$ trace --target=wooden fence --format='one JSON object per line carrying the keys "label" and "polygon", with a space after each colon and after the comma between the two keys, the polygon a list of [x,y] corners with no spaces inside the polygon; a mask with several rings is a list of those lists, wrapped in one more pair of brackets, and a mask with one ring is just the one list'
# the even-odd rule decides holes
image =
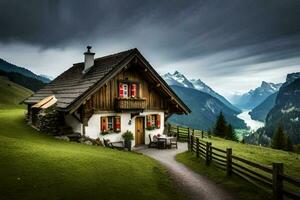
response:
{"label": "wooden fence", "polygon": [[168,124],[168,134],[171,135],[176,135],[179,141],[188,141],[190,137],[190,135],[199,135],[200,138],[206,138],[208,137],[207,134],[206,135],[204,131],[202,131],[198,133],[195,132],[194,129],[192,129],[188,127],[184,127]]}
{"label": "wooden fence", "polygon": [[203,141],[200,137],[192,134],[189,135],[188,146],[190,151],[195,153],[198,158],[200,157],[205,159],[206,165],[212,164],[221,169],[225,171],[227,176],[232,176],[230,175],[235,174],[248,181],[258,186],[267,188],[273,190],[274,199],[281,200],[285,197],[293,199],[300,199],[300,194],[290,190],[285,187],[285,183],[288,183],[294,185],[293,188],[298,188],[295,190],[299,191],[300,187],[300,180],[287,175],[284,172],[282,163],[273,163],[272,167],[253,162],[237,156],[234,156],[231,148],[227,148],[226,150],[220,149],[213,146],[212,143]]}

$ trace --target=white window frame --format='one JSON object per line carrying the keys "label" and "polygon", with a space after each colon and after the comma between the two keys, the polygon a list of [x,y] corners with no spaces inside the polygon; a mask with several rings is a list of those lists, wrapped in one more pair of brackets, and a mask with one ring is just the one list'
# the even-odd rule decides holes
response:
{"label": "white window frame", "polygon": [[128,91],[129,87],[128,83],[123,83],[123,97],[128,97]]}

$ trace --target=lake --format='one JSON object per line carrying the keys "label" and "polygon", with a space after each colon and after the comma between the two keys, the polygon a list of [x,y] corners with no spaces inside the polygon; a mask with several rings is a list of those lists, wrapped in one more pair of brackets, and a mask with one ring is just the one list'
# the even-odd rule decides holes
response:
{"label": "lake", "polygon": [[251,115],[250,117],[249,112],[252,110],[244,110],[243,112],[236,116],[239,118],[243,120],[244,120],[248,127],[250,127],[251,132],[252,131],[256,131],[259,128],[264,126],[264,123],[256,120],[251,119]]}

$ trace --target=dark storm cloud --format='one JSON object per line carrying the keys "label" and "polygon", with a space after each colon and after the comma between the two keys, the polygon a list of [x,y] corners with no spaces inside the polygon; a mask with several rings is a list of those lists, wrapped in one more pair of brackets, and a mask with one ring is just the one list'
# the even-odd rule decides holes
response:
{"label": "dark storm cloud", "polygon": [[19,1],[15,0],[5,1],[1,0],[0,5],[0,43],[8,43],[21,42],[45,48],[61,48],[71,44],[81,46],[91,41],[109,41],[126,42],[131,46],[136,46],[150,54],[159,54],[167,60],[178,61],[186,59],[207,59],[206,64],[213,69],[218,69],[226,67],[228,74],[244,66],[256,63],[267,62],[300,56],[300,0],[225,0],[177,1],[125,1],[59,0],[51,0],[47,1],[33,0]]}

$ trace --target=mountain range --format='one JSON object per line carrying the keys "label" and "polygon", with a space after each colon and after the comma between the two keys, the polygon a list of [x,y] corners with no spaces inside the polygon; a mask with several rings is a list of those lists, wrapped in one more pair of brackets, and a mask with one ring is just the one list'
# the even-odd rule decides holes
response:
{"label": "mountain range", "polygon": [[[271,95],[267,97],[264,101],[253,109],[249,113],[252,119],[257,120],[264,122],[269,112],[275,105],[276,100],[278,92],[276,92]],[[300,78],[300,73],[290,73],[292,74],[288,74],[286,78],[286,82],[283,84],[282,85],[283,87],[288,85],[297,79]]]}
{"label": "mountain range", "polygon": [[247,127],[246,126],[245,122],[237,117],[238,112],[230,108],[218,99],[214,97],[209,94],[192,88],[175,85],[171,85],[171,87],[182,100],[191,108],[192,112],[188,115],[172,115],[168,120],[172,123],[188,126],[196,129],[205,130],[211,130],[216,121],[217,116],[222,112],[224,115],[226,120],[233,125],[233,127],[242,129]]}
{"label": "mountain range", "polygon": [[48,83],[52,80],[50,78],[44,75],[38,75],[27,69],[22,67],[17,66],[6,61],[0,58],[0,70],[10,73],[11,72],[18,73],[30,78],[36,79],[44,83]]}
{"label": "mountain range", "polygon": [[232,99],[232,101],[234,105],[241,109],[252,109],[254,108],[263,102],[266,98],[275,93],[278,91],[282,84],[283,83],[273,84],[275,83],[270,83],[263,81],[262,81],[261,85],[255,89],[241,95],[235,95]]}
{"label": "mountain range", "polygon": [[182,87],[194,89],[198,90],[205,93],[209,94],[214,97],[218,99],[227,106],[233,110],[237,112],[241,112],[241,110],[234,106],[226,99],[221,95],[214,91],[214,90],[199,79],[193,79],[189,80],[181,73],[177,71],[176,70],[173,74],[169,73],[164,74],[162,77],[169,85],[176,85]]}

